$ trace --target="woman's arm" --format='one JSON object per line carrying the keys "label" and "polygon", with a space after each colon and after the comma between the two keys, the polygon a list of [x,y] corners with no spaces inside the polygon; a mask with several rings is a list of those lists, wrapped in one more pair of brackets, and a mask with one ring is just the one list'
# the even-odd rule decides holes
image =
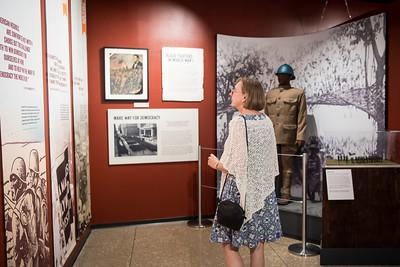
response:
{"label": "woman's arm", "polygon": [[228,173],[228,172],[224,167],[222,163],[214,154],[210,154],[208,158],[208,166],[215,170],[220,171],[224,173]]}

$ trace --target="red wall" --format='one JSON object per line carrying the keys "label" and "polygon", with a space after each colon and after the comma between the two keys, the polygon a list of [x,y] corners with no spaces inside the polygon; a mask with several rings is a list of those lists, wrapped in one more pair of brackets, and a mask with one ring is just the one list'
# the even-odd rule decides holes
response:
{"label": "red wall", "polygon": [[[201,146],[212,148],[216,146],[216,93],[216,33],[233,35],[273,37],[299,35],[326,29],[349,20],[344,1],[329,1],[324,18],[321,23],[321,14],[324,4],[321,0],[303,1],[288,0],[284,1],[215,1],[211,2],[182,0],[158,1],[153,0],[137,1],[87,1],[88,39],[90,151],[92,210],[94,224],[105,224],[192,216],[197,214],[197,162],[150,164],[108,166],[107,109],[133,108],[132,102],[104,101],[103,61],[102,48],[111,47],[149,48],[149,98],[150,108],[199,108],[199,139]],[[188,103],[178,102],[163,102],[161,92],[161,50],[162,46],[204,48],[204,101]],[[399,4],[375,4],[359,1],[348,1],[352,17],[384,11],[388,12],[388,129],[400,129],[400,117],[396,115],[396,105],[399,105],[400,93],[398,89],[400,82],[400,76],[396,73],[400,66],[399,59],[400,36],[399,27]],[[203,188],[203,214],[212,215],[215,207],[215,190]],[[203,175],[203,184],[215,186],[215,174],[206,167],[206,159],[209,151],[204,151],[202,171]]]}

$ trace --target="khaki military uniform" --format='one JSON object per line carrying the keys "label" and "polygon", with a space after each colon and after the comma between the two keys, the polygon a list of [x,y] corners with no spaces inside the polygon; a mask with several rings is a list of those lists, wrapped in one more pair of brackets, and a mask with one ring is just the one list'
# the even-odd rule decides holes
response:
{"label": "khaki military uniform", "polygon": [[[295,88],[287,86],[288,87],[278,87],[267,92],[266,97],[266,101],[265,112],[269,117],[273,123],[275,132],[276,140],[278,147],[278,153],[285,154],[295,154],[297,150],[296,140],[304,140],[306,125],[306,101],[304,91],[304,89]],[[282,179],[281,196],[283,198],[289,198],[290,194],[291,178],[293,170],[293,157],[287,156],[281,156],[281,162],[282,168],[281,175]]]}

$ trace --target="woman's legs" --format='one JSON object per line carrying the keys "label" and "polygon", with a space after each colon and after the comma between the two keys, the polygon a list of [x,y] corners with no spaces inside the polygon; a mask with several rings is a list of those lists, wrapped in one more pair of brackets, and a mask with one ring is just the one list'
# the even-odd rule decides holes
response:
{"label": "woman's legs", "polygon": [[224,254],[225,262],[227,267],[243,267],[244,265],[241,257],[239,253],[238,248],[234,247],[229,244],[222,244],[223,250],[224,250]]}
{"label": "woman's legs", "polygon": [[264,243],[259,243],[256,248],[250,249],[250,257],[251,267],[263,267],[265,266],[264,255]]}

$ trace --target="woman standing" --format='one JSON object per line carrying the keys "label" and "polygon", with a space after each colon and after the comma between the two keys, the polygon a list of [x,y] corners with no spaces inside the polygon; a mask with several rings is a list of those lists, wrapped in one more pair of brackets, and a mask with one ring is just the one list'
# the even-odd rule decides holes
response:
{"label": "woman standing", "polygon": [[240,78],[231,92],[231,106],[239,111],[240,115],[233,118],[229,124],[229,134],[224,146],[224,151],[220,160],[212,153],[208,158],[208,165],[212,168],[222,172],[220,189],[224,192],[219,193],[220,201],[228,199],[239,204],[245,211],[246,218],[240,230],[236,231],[221,225],[215,219],[212,227],[211,238],[212,242],[222,243],[226,266],[244,266],[239,253],[239,246],[245,246],[250,247],[251,267],[264,266],[264,243],[274,241],[280,238],[282,234],[275,191],[274,181],[279,172],[275,137],[272,122],[264,113],[258,112],[264,108],[265,102],[264,90],[258,81],[246,78]]}

